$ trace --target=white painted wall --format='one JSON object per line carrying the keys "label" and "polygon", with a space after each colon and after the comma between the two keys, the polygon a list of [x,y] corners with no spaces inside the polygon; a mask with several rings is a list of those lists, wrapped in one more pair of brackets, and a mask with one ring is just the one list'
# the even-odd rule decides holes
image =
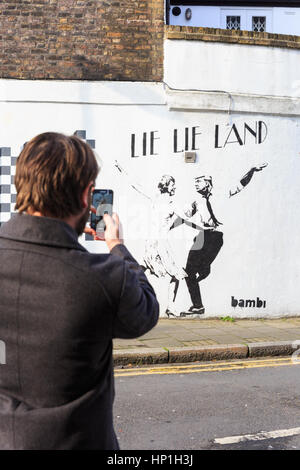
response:
{"label": "white painted wall", "polygon": [[[183,5],[179,16],[172,15],[172,6],[170,12],[170,25],[209,27],[226,29],[226,15],[241,16],[241,30],[252,30],[252,16],[266,16],[267,22],[266,31],[271,33],[297,35],[300,35],[300,8],[282,8],[278,7],[270,8],[229,7],[207,6],[189,6]],[[186,8],[191,8],[192,12],[192,18],[186,21],[185,14]]]}
{"label": "white painted wall", "polygon": [[[207,27],[220,28],[220,7],[193,6],[180,6],[181,10],[181,14],[178,16],[174,16],[172,13],[172,6],[170,12],[170,25],[190,26]],[[188,21],[185,17],[185,13],[188,8],[192,8],[192,18]]]}
{"label": "white painted wall", "polygon": [[[252,100],[248,97],[243,103],[243,112],[217,109],[219,94],[212,94],[208,105],[202,100],[201,109],[197,109],[200,94],[190,96],[191,110],[171,90],[166,93],[163,84],[106,82],[49,82],[0,80],[0,147],[11,147],[12,155],[17,156],[23,143],[36,134],[50,130],[70,134],[77,130],[86,130],[87,139],[96,139],[96,151],[103,161],[103,168],[97,181],[97,188],[112,188],[116,197],[114,207],[122,220],[125,243],[137,259],[142,262],[146,240],[160,236],[157,225],[160,214],[152,211],[151,204],[131,187],[114,166],[114,159],[128,172],[131,181],[138,182],[144,192],[153,198],[157,192],[157,184],[163,174],[172,175],[176,181],[175,206],[178,210],[198,196],[194,187],[194,177],[206,174],[212,177],[214,186],[211,201],[216,217],[223,223],[224,245],[211,267],[211,274],[200,284],[207,317],[231,315],[237,317],[284,316],[300,314],[300,293],[299,289],[300,263],[299,211],[300,191],[299,179],[300,175],[300,113],[294,108],[294,115],[288,115],[289,97],[284,102],[285,116],[276,116],[269,112],[255,113],[251,107]],[[196,230],[185,225],[170,231],[167,236],[174,253],[175,262],[184,268]],[[193,164],[185,164],[182,152],[174,153],[174,129],[178,132],[178,151],[184,147],[185,128],[189,129],[190,142],[193,126],[196,130],[197,161]],[[241,193],[229,198],[229,189],[234,188],[248,169],[263,162],[269,163],[264,170],[255,174],[251,182]],[[240,145],[232,132],[233,123],[244,142],[244,123],[255,129],[257,121],[263,121],[268,131],[259,145],[253,135],[246,133],[246,142]],[[169,277],[159,278],[149,275],[159,297],[162,316],[167,305],[170,286]],[[179,312],[188,308],[192,304],[184,281],[179,284],[176,306]],[[266,302],[266,307],[233,308],[231,304],[232,296],[236,299],[259,299]],[[154,155],[149,155],[149,144],[146,156],[142,156],[142,136],[145,131],[149,137],[151,131],[155,131]],[[81,241],[91,252],[106,252],[104,242]],[[131,154],[131,137],[134,133],[136,139],[135,158]],[[291,59],[286,74],[293,74],[294,63]],[[215,140],[216,125],[219,132],[218,149]],[[222,87],[220,81],[213,84],[218,88]],[[182,86],[191,86],[187,80]]]}
{"label": "white painted wall", "polygon": [[273,17],[273,32],[277,33],[278,31],[282,34],[296,35],[300,35],[300,8],[274,8]]}
{"label": "white painted wall", "polygon": [[224,43],[218,43],[199,41],[175,40],[165,40],[165,71],[164,80],[171,88],[206,90],[222,90],[227,92],[277,96],[294,96],[299,92],[300,78],[300,50],[296,50],[270,47]]}

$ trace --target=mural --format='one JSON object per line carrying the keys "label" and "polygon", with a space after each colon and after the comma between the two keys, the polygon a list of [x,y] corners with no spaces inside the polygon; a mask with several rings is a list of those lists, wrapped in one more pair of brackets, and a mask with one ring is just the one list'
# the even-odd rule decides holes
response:
{"label": "mural", "polygon": [[[183,203],[179,206],[175,201],[176,187],[175,177],[169,174],[164,174],[154,183],[156,187],[153,194],[146,194],[144,185],[132,180],[131,176],[119,162],[115,159],[114,168],[121,176],[127,186],[132,188],[139,196],[148,202],[152,215],[156,219],[158,230],[155,237],[146,238],[140,262],[146,274],[148,273],[159,279],[165,278],[169,281],[168,298],[165,314],[168,318],[183,317],[194,318],[204,314],[205,310],[201,293],[201,282],[208,277],[211,271],[211,265],[218,255],[223,245],[223,233],[221,228],[223,224],[216,216],[212,205],[213,187],[213,178],[209,175],[194,175],[194,199]],[[11,148],[3,146],[0,150],[0,224],[8,220],[13,212],[16,199],[16,191],[14,185],[15,168],[17,157],[11,155]],[[183,224],[194,230],[193,242],[188,251],[185,265],[181,266],[169,240],[169,233]],[[227,200],[240,193],[250,182],[256,172],[261,172],[268,164],[264,163],[250,169],[227,194]],[[189,293],[191,306],[187,306],[183,311],[179,311],[176,305],[176,298],[179,286],[183,280]],[[196,150],[196,137],[201,134],[198,130],[198,126],[194,126],[190,129],[185,127],[183,146],[187,149]],[[224,145],[235,142],[244,145],[246,137],[243,142],[234,123],[225,139]],[[261,120],[256,125],[256,131],[252,130],[248,125],[244,124],[245,131],[249,129],[260,144],[262,140],[262,129],[267,127]],[[158,131],[150,131],[149,136],[150,155],[156,155],[154,150],[155,140],[159,140]],[[86,130],[78,130],[73,133],[84,140],[95,150],[96,140],[86,139]],[[178,150],[179,132],[175,129],[173,135],[173,153],[179,153],[183,150]],[[138,158],[135,147],[136,141],[135,134],[131,134],[131,158]],[[143,132],[141,155],[147,156],[147,133]],[[215,128],[214,148],[221,148],[219,141],[219,124]],[[242,300],[237,300],[232,296],[232,306],[242,306]],[[85,235],[85,241],[93,241],[90,235]],[[230,141],[230,137],[233,132],[235,141]]]}
{"label": "mural", "polygon": [[[167,308],[165,314],[169,317],[184,317],[191,316],[196,317],[205,313],[205,309],[200,292],[200,282],[209,276],[211,264],[217,256],[223,245],[223,234],[219,227],[223,224],[215,216],[210,200],[212,195],[213,185],[212,177],[203,175],[194,177],[195,189],[195,200],[185,206],[182,210],[174,204],[174,197],[176,190],[175,178],[170,175],[163,175],[158,184],[158,194],[153,197],[145,194],[142,186],[136,182],[132,182],[126,170],[116,161],[115,166],[131,187],[141,195],[151,201],[152,212],[160,215],[158,239],[150,239],[146,241],[144,254],[142,263],[145,271],[149,270],[151,274],[159,278],[167,277],[174,286],[173,290],[169,289],[169,296]],[[189,251],[185,268],[178,265],[172,248],[168,240],[168,232],[182,224],[186,224],[198,232]],[[185,280],[189,293],[192,305],[185,311],[178,313],[175,302],[180,280]],[[240,179],[239,184],[229,191],[229,198],[241,192],[250,182],[254,174],[261,171],[266,167],[266,162],[252,168]]]}
{"label": "mural", "polygon": [[[201,290],[201,282],[208,277],[211,271],[211,265],[218,255],[223,245],[222,223],[215,214],[212,203],[213,197],[213,178],[209,175],[194,175],[194,200],[185,201],[180,205],[175,201],[176,183],[175,177],[170,174],[164,174],[154,183],[155,189],[154,194],[146,194],[145,186],[133,180],[129,173],[116,159],[113,167],[121,176],[127,186],[132,188],[141,198],[147,201],[158,228],[156,235],[145,239],[143,251],[140,262],[146,274],[148,273],[159,279],[166,278],[169,283],[167,306],[164,313],[168,318],[185,317],[193,318],[199,317],[205,313]],[[11,148],[3,146],[0,150],[1,161],[0,172],[0,224],[8,220],[13,212],[16,198],[16,191],[14,185],[14,176],[17,157],[11,157]],[[185,265],[181,266],[169,240],[169,233],[183,224],[194,230],[193,242],[188,251]],[[225,198],[229,199],[238,194],[249,184],[256,172],[260,172],[267,167],[267,163],[263,163],[250,169],[228,193]],[[199,126],[194,126],[190,129],[185,127],[183,145],[185,149],[197,150],[196,143],[196,137],[202,134],[198,130]],[[183,311],[179,311],[176,303],[176,299],[179,286],[183,280],[190,298],[191,307],[187,305]],[[242,140],[234,123],[228,132],[224,142],[224,147],[229,143],[245,144],[246,134]],[[256,125],[256,131],[252,129],[245,123],[244,131],[250,131],[259,143],[263,142],[262,131],[267,126],[260,120]],[[149,155],[156,155],[155,149],[155,140],[159,140],[158,131],[150,131],[149,136]],[[83,130],[78,130],[73,133],[84,140],[95,150],[96,141],[86,138],[87,132]],[[173,153],[179,153],[183,151],[179,149],[179,131],[175,129],[173,135]],[[136,136],[131,134],[131,158],[137,158],[136,149]],[[143,133],[141,156],[147,156],[147,132]],[[214,148],[221,148],[219,141],[219,125],[215,125]],[[232,306],[242,306],[242,300],[237,300],[232,296]],[[85,241],[93,241],[92,236],[85,234]],[[235,140],[229,140],[232,133]]]}
{"label": "mural", "polygon": [[[297,183],[300,172],[299,146],[300,142],[299,119],[269,115],[237,114],[206,112],[169,111],[163,100],[155,96],[140,106],[140,96],[135,97],[134,89],[124,84],[120,93],[114,99],[118,103],[126,88],[133,104],[97,104],[98,96],[90,96],[91,104],[70,103],[47,102],[37,103],[5,103],[0,118],[0,223],[5,223],[13,213],[16,196],[14,184],[15,164],[23,143],[36,134],[50,130],[70,134],[74,133],[90,144],[102,161],[102,168],[96,183],[96,189],[111,189],[114,195],[113,208],[120,216],[124,241],[143,268],[159,299],[161,316],[168,318],[197,319],[225,316],[245,318],[261,316],[285,316],[299,315],[300,295],[298,288],[300,261],[290,254],[299,252],[298,221],[297,215],[300,187]],[[85,235],[79,241],[91,252],[108,252],[105,243],[94,241],[92,237]],[[196,158],[192,164],[185,159],[185,152],[195,152]],[[107,88],[120,89],[114,84],[102,84],[106,93]],[[71,95],[76,84],[66,85]],[[88,90],[94,85],[87,84]],[[38,106],[42,113],[37,113]]]}

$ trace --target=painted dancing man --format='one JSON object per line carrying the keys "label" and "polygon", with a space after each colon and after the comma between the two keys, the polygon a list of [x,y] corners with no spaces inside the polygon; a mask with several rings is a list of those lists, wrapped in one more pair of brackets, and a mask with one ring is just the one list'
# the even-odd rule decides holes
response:
{"label": "painted dancing man", "polygon": [[[189,219],[197,213],[199,217],[200,221],[197,228],[201,227],[198,234],[194,239],[194,242],[189,252],[185,269],[187,276],[185,279],[192,303],[188,311],[181,312],[180,316],[197,315],[206,313],[202,300],[199,283],[210,274],[211,266],[221,249],[223,244],[223,232],[217,228],[222,224],[215,215],[210,201],[213,185],[211,176],[200,176],[195,178],[195,189],[200,196],[184,211],[185,217]],[[238,186],[229,192],[229,197],[239,193],[251,180],[255,172],[260,171],[268,165],[264,164],[254,167],[243,176]],[[174,222],[171,229],[187,221],[182,218]]]}

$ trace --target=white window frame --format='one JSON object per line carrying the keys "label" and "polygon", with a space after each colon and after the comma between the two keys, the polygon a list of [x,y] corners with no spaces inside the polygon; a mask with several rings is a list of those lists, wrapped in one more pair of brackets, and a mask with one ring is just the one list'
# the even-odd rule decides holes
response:
{"label": "white window frame", "polygon": [[245,28],[249,31],[252,31],[252,17],[257,16],[266,17],[266,32],[272,33],[273,31],[273,10],[271,9],[247,9],[247,28]]}
{"label": "white window frame", "polygon": [[221,8],[220,11],[221,16],[220,21],[220,26],[222,29],[226,29],[227,23],[226,25],[226,20],[227,16],[240,16],[241,18],[241,23],[240,30],[242,30],[246,29],[246,17],[245,12],[243,9],[239,8]]}
{"label": "white window frame", "polygon": [[261,16],[266,17],[266,32],[273,33],[273,12],[272,8],[266,9],[246,8],[232,7],[220,8],[220,28],[226,29],[226,16],[241,16],[241,25],[240,29],[245,30],[252,31],[252,16]]}

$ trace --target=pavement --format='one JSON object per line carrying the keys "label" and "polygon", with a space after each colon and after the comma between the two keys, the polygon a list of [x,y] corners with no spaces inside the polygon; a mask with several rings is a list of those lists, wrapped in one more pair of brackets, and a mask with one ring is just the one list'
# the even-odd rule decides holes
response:
{"label": "pavement", "polygon": [[115,366],[119,367],[131,365],[154,364],[217,360],[240,359],[269,356],[285,356],[295,354],[298,349],[300,354],[300,317],[288,317],[269,319],[234,319],[230,317],[210,319],[173,319],[161,318],[156,326],[148,333],[136,339],[115,339],[113,343],[114,347],[113,353]]}

